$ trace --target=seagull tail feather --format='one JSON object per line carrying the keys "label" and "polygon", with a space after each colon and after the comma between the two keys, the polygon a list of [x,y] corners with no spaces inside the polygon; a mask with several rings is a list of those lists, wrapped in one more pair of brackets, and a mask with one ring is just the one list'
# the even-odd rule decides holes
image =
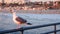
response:
{"label": "seagull tail feather", "polygon": [[27,23],[27,25],[33,25],[31,23]]}

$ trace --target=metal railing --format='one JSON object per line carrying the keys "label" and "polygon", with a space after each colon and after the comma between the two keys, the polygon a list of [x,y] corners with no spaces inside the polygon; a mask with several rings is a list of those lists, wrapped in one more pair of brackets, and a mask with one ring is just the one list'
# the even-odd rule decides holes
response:
{"label": "metal railing", "polygon": [[55,30],[57,31],[51,31],[43,33],[40,34],[47,34],[52,33],[57,34],[53,32],[59,32],[60,30]]}
{"label": "metal railing", "polygon": [[[49,33],[53,33],[54,32],[54,34],[56,34],[56,32],[60,31],[60,30],[56,30],[56,25],[60,25],[60,22],[56,23],[49,24],[41,25],[37,25],[33,26],[21,27],[21,28],[8,30],[0,31],[0,34],[10,33],[20,31],[22,33],[20,34],[24,34],[25,29],[26,30],[39,28],[51,26],[54,26],[54,31],[49,32],[46,32]],[[46,33],[45,33],[45,34],[46,34]]]}

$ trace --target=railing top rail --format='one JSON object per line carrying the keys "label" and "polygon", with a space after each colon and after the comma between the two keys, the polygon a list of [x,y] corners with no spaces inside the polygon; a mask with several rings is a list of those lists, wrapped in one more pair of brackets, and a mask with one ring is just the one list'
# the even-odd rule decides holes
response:
{"label": "railing top rail", "polygon": [[17,29],[13,29],[9,30],[0,31],[0,34],[3,33],[8,33],[20,31],[32,29],[39,28],[45,27],[49,26],[58,25],[60,24],[60,22],[56,23],[48,24],[42,25],[38,25],[32,26],[22,27]]}
{"label": "railing top rail", "polygon": [[59,32],[60,30],[55,30],[57,31],[51,31],[44,33],[40,33],[43,34],[47,34],[57,32]]}
{"label": "railing top rail", "polygon": [[23,27],[23,30],[26,30],[38,28],[46,27],[55,25],[59,25],[60,23],[60,22],[56,23],[48,24],[43,25],[39,25],[31,26]]}

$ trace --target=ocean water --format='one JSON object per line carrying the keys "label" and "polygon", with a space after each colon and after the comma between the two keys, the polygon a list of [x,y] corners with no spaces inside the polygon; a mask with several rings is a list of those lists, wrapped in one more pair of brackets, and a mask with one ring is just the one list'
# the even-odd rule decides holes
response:
{"label": "ocean water", "polygon": [[[17,16],[19,16],[27,20],[28,23],[32,23],[34,25],[42,25],[47,24],[60,22],[60,14],[28,14],[30,13],[25,14],[21,13],[17,13]],[[0,13],[0,31],[5,30],[14,29],[18,27],[18,26],[17,24],[13,22],[12,18],[12,14],[10,13]],[[24,31],[24,34],[39,34],[45,32],[51,31],[55,29],[54,28],[53,26],[48,26],[50,27],[46,27],[34,29]],[[31,25],[20,25],[19,27],[22,27],[29,26]],[[8,33],[11,34],[20,34],[20,32],[15,32],[13,33]],[[60,29],[60,26],[58,25],[57,24],[57,29]],[[56,33],[59,34],[59,33],[60,32]]]}

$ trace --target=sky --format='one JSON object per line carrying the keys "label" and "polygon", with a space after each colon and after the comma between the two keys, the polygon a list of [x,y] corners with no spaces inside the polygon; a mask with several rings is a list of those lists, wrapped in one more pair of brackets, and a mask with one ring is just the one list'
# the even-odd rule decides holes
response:
{"label": "sky", "polygon": [[[34,1],[60,1],[60,0],[30,0],[31,1],[34,2]],[[12,2],[12,0],[5,0],[5,2],[11,3]],[[17,2],[20,0],[17,1],[17,0],[13,0]],[[2,0],[0,0],[0,3]],[[27,1],[27,0],[26,1]],[[29,0],[28,0],[29,1]]]}

